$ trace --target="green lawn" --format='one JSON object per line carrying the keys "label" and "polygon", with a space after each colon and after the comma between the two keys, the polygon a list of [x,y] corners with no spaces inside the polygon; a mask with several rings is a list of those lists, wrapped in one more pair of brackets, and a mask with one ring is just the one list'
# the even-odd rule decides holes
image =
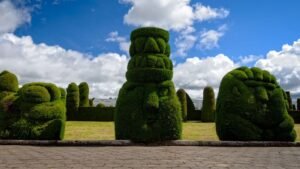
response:
{"label": "green lawn", "polygon": [[[111,140],[115,139],[114,136],[114,126],[113,122],[85,122],[71,121],[66,122],[65,140]],[[183,123],[183,140],[218,140],[218,138],[215,132],[215,127],[214,123],[189,122],[185,123]],[[295,127],[298,134],[297,142],[298,141],[300,141],[300,124],[296,124]]]}

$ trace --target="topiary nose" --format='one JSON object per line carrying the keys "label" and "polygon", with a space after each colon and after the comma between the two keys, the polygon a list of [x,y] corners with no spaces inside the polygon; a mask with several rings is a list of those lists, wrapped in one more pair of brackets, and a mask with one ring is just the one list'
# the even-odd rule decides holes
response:
{"label": "topiary nose", "polygon": [[157,110],[159,107],[159,98],[156,91],[153,91],[151,92],[146,96],[145,105],[146,110]]}

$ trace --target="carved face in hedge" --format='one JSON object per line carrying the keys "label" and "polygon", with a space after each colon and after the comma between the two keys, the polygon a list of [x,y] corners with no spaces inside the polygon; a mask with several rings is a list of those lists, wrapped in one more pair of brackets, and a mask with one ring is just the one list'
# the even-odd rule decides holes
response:
{"label": "carved face in hedge", "polygon": [[[25,85],[19,90],[17,94],[9,96],[3,99],[0,104],[1,109],[10,121],[7,123],[5,128],[1,135],[2,138],[17,139],[57,139],[62,139],[64,134],[65,112],[65,106],[63,101],[61,97],[61,93],[59,88],[52,84],[46,83],[31,83]],[[11,117],[12,114],[15,117]]]}
{"label": "carved face in hedge", "polygon": [[180,105],[176,96],[173,82],[171,81],[173,73],[172,71],[173,67],[171,60],[169,59],[170,49],[168,42],[169,36],[168,32],[164,30],[156,28],[140,28],[131,33],[131,42],[130,52],[131,58],[128,64],[128,69],[126,73],[127,82],[123,86],[120,91],[116,107],[115,121],[116,139],[128,139],[136,141],[143,141],[147,142],[152,141],[168,140],[179,139],[181,136],[181,124]]}
{"label": "carved face in hedge", "polygon": [[217,102],[217,118],[216,123],[218,136],[223,140],[294,140],[296,136],[293,127],[293,121],[287,111],[287,103],[284,92],[277,83],[275,77],[268,72],[257,68],[250,68],[242,67],[232,71],[225,75],[221,83],[220,89]]}

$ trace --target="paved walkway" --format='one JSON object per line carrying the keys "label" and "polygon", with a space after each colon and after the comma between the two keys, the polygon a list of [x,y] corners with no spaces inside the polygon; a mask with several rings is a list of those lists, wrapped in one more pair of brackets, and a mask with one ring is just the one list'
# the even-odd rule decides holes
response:
{"label": "paved walkway", "polygon": [[27,146],[6,146],[2,145],[0,148],[0,168],[6,169],[15,168],[31,168],[29,169],[39,168],[43,169],[48,168],[58,168],[62,169],[69,168],[95,168],[99,169],[120,168],[124,169],[129,168],[141,169],[146,168],[151,168],[155,169],[166,168],[186,169],[190,168],[201,169],[209,168],[218,169],[244,169],[248,168],[255,169],[281,169],[285,168],[292,169],[300,169],[300,147],[188,147],[173,146],[151,147],[49,147]]}

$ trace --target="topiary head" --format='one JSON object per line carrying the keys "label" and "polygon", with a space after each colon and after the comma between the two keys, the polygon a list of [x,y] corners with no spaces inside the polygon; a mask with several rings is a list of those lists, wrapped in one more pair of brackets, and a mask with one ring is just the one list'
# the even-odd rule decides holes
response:
{"label": "topiary head", "polygon": [[130,51],[131,59],[128,64],[128,70],[126,76],[129,81],[140,82],[161,82],[167,80],[171,80],[173,75],[172,71],[173,67],[172,62],[169,58],[170,54],[170,45],[168,44],[169,38],[169,33],[163,29],[152,27],[145,27],[134,30],[131,34],[131,42]]}
{"label": "topiary head", "polygon": [[18,80],[16,76],[17,75],[13,75],[15,74],[8,72],[10,71],[4,71],[0,73],[0,93],[1,91],[5,91],[16,92],[18,89]]}

